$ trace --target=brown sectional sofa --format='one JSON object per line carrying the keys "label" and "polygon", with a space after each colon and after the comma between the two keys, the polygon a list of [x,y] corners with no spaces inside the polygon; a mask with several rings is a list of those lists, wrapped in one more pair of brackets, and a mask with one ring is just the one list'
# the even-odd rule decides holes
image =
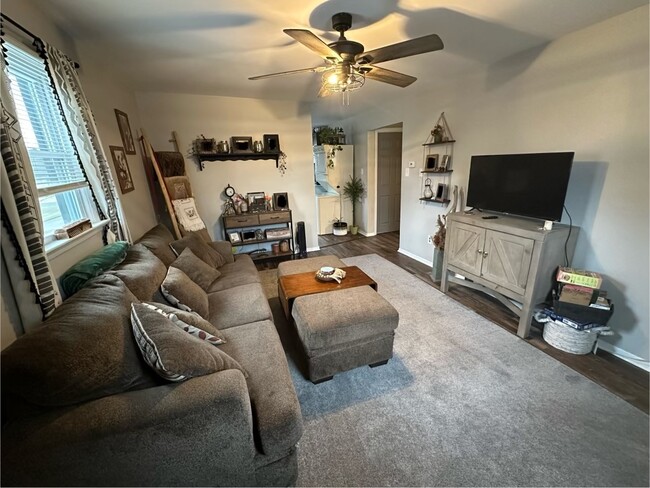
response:
{"label": "brown sectional sofa", "polygon": [[2,485],[176,486],[181,485],[290,485],[297,479],[297,443],[302,434],[302,416],[286,360],[256,268],[248,255],[234,257],[227,242],[209,243],[226,257],[226,263],[218,269],[222,274],[209,291],[209,321],[220,329],[227,343],[219,347],[239,363],[249,376],[235,368],[171,384],[156,376],[144,362],[132,336],[129,304],[144,301],[164,301],[158,291],[168,267],[176,257],[168,245],[174,239],[167,229],[158,225],[128,250],[127,257],[119,266],[95,279],[56,310],[37,331],[23,336],[2,352]]}

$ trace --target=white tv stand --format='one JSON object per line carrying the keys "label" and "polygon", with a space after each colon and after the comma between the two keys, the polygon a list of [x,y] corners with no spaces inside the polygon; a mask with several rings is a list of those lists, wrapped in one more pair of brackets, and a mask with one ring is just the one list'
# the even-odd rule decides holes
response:
{"label": "white tv stand", "polygon": [[[565,242],[570,264],[572,258],[579,229],[573,226],[569,236],[569,226],[555,223],[551,230],[543,230],[544,221],[476,211],[466,213],[453,213],[448,215],[441,291],[447,293],[450,282],[482,291],[493,296],[520,317],[517,335],[523,338],[528,337],[535,306],[545,301],[553,285],[556,268],[565,264]],[[521,309],[509,300],[521,303]],[[497,218],[483,219],[487,216],[496,216]],[[458,278],[455,274],[462,275],[465,279]]]}

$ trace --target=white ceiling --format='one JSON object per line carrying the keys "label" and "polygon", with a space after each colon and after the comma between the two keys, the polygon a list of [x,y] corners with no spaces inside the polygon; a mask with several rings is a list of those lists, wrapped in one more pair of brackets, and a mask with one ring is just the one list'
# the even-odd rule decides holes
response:
{"label": "white ceiling", "polygon": [[390,96],[400,90],[409,90],[442,76],[450,77],[482,65],[486,66],[518,52],[542,45],[569,33],[648,3],[647,0],[283,0],[49,0],[39,4],[84,50],[89,49],[136,90],[202,94],[269,99],[288,99],[309,102],[316,100],[320,74],[313,73],[249,82],[249,76],[322,65],[318,56],[283,33],[282,28],[306,28],[330,42],[337,38],[331,27],[331,14],[343,11],[353,13],[353,27],[347,34],[348,38],[362,43],[368,50],[432,33],[438,34],[445,44],[444,50],[383,63],[383,67],[419,77],[411,87],[400,88],[369,80],[355,96]]}

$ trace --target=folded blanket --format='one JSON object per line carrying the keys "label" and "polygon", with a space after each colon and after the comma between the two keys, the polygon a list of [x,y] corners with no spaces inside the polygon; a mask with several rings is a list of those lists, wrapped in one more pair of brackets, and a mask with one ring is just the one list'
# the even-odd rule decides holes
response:
{"label": "folded blanket", "polygon": [[173,200],[172,202],[179,224],[187,231],[197,231],[205,228],[205,224],[200,217],[197,211],[194,198],[183,199]]}

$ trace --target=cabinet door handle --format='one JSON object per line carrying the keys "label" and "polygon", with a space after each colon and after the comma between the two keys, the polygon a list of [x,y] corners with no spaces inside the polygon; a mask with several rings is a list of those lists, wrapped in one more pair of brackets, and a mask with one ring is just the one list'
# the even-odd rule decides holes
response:
{"label": "cabinet door handle", "polygon": [[275,220],[280,218],[280,216],[271,216],[270,218],[271,220]]}
{"label": "cabinet door handle", "polygon": [[477,252],[479,254],[483,254],[483,250],[482,249],[478,249]]}
{"label": "cabinet door handle", "polygon": [[488,252],[486,251],[485,251],[482,253],[484,257],[487,257],[488,256]]}

